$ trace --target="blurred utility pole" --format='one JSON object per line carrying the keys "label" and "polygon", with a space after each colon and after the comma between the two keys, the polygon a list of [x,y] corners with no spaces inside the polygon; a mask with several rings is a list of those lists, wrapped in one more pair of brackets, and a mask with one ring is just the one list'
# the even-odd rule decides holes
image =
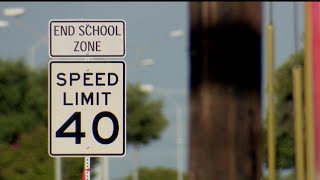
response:
{"label": "blurred utility pole", "polygon": [[190,51],[191,55],[190,98],[190,133],[189,180],[260,180],[262,176],[262,128],[261,111],[262,59],[262,38],[261,31],[262,3],[258,2],[190,2]]}

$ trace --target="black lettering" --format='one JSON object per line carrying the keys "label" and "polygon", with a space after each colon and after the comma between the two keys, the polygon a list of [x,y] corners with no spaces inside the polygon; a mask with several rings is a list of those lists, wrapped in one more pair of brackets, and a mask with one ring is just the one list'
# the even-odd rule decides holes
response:
{"label": "black lettering", "polygon": [[102,78],[98,76],[101,75],[105,75],[105,73],[96,73],[96,86],[105,86],[105,84],[103,83],[99,83],[99,80],[102,80]]}
{"label": "black lettering", "polygon": [[91,51],[95,51],[95,45],[94,47],[95,42],[94,41],[92,42],[88,41],[88,50],[89,52],[91,48]]}
{"label": "black lettering", "polygon": [[[64,26],[60,26],[61,28],[61,35],[65,35],[65,37],[68,33],[67,32],[67,27],[66,25],[64,29]],[[62,32],[63,32],[63,33],[62,34]]]}
{"label": "black lettering", "polygon": [[99,105],[99,92],[96,93],[97,97],[96,99],[97,103],[96,105]]}
{"label": "black lettering", "polygon": [[54,34],[55,36],[59,36],[60,35],[56,32],[60,32],[59,31],[57,28],[60,26],[54,26]]}
{"label": "black lettering", "polygon": [[[72,81],[76,81],[80,79],[80,75],[77,73],[70,73],[70,86],[72,86]],[[76,76],[74,79],[73,76]]]}
{"label": "black lettering", "polygon": [[120,36],[122,35],[117,33],[119,33],[118,30],[118,26],[115,27],[116,29],[115,28],[116,32],[116,36]]}
{"label": "black lettering", "polygon": [[93,105],[93,92],[90,92],[90,96],[89,94],[88,98],[84,92],[81,92],[82,100],[82,105],[84,105],[84,100],[88,105],[91,100],[91,105]]}
{"label": "black lettering", "polygon": [[[83,52],[87,50],[87,46],[86,42],[82,41],[80,44],[80,50]],[[84,46],[83,47],[83,45],[84,45]]]}
{"label": "black lettering", "polygon": [[[81,112],[76,112],[56,131],[56,137],[61,138],[65,138],[74,137],[75,139],[75,144],[81,144],[81,138],[86,136],[84,132],[81,132]],[[75,123],[75,132],[66,132],[66,130],[74,121]]]}
{"label": "black lettering", "polygon": [[88,82],[86,81],[91,79],[90,78],[86,76],[93,75],[93,73],[84,73],[84,86],[93,86],[93,84],[86,83]]}
{"label": "black lettering", "polygon": [[[104,144],[109,144],[115,141],[119,133],[119,125],[117,117],[112,113],[107,111],[103,111],[105,112],[100,112],[100,113],[96,115],[93,121],[92,128],[92,132],[94,136],[94,137],[99,143]],[[99,121],[104,117],[106,117],[112,121],[113,125],[113,130],[112,134],[109,138],[105,138],[101,137],[98,131],[98,127]]]}
{"label": "black lettering", "polygon": [[86,29],[86,35],[88,36],[92,35],[91,31],[89,34],[88,32],[88,28],[91,28],[92,30],[92,26],[88,25],[87,25],[85,29]]}
{"label": "black lettering", "polygon": [[110,94],[112,93],[110,92],[101,92],[101,94],[105,95],[105,105],[109,104],[106,102],[108,102],[108,98],[107,98],[109,93]]}
{"label": "black lettering", "polygon": [[78,42],[80,41],[74,41],[75,45],[74,52],[79,52],[79,50],[83,52],[88,51],[101,51],[101,41],[87,41],[89,42],[84,41]]}
{"label": "black lettering", "polygon": [[75,98],[76,100],[74,101],[76,101],[75,105],[78,105],[78,92],[74,93],[76,94]]}
{"label": "black lettering", "polygon": [[[84,35],[84,30],[82,28],[84,28],[84,26],[82,25],[79,26],[79,30],[81,31],[79,33],[80,36],[83,36]],[[81,33],[80,33],[81,32]]]}
{"label": "black lettering", "polygon": [[[118,76],[114,73],[108,73],[108,86],[112,86],[117,84],[118,80]],[[111,81],[111,76],[112,74],[115,78],[115,80],[112,84]]]}
{"label": "black lettering", "polygon": [[101,51],[100,47],[101,43],[101,41],[96,41],[96,51]]}
{"label": "black lettering", "polygon": [[79,42],[80,41],[75,41],[73,42],[77,44],[76,45],[74,49],[74,52],[78,52],[80,50],[77,49]]}
{"label": "black lettering", "polygon": [[[97,26],[96,30],[94,25],[93,27],[93,35],[99,35],[99,26]],[[95,34],[96,33],[98,34]]]}
{"label": "black lettering", "polygon": [[74,105],[71,103],[67,103],[66,100],[66,92],[64,92],[63,95],[63,103],[64,101],[63,105]]}
{"label": "black lettering", "polygon": [[66,84],[66,80],[63,78],[59,76],[64,76],[67,74],[63,73],[58,73],[57,75],[57,79],[61,80],[64,82],[60,84],[61,83],[57,83],[57,85],[62,86],[64,86]]}
{"label": "black lettering", "polygon": [[[108,34],[111,36],[114,35],[114,26],[109,26],[108,30]],[[112,34],[111,32],[112,29]],[[110,29],[111,29],[111,30],[110,31]]]}
{"label": "black lettering", "polygon": [[73,26],[69,26],[68,29],[68,35],[70,36],[74,35],[75,31],[75,28]]}
{"label": "black lettering", "polygon": [[104,36],[107,34],[107,29],[105,25],[101,26],[100,30],[100,34]]}

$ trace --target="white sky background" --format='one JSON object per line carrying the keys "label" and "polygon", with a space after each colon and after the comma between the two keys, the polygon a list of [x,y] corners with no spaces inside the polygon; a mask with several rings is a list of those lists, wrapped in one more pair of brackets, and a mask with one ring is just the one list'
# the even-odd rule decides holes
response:
{"label": "white sky background", "polygon": [[[140,151],[140,165],[153,167],[157,166],[176,167],[176,132],[175,107],[169,102],[172,98],[178,101],[184,109],[183,113],[184,145],[184,170],[187,169],[187,145],[188,111],[189,61],[187,53],[189,37],[189,8],[187,2],[76,2],[69,3],[65,2],[0,2],[0,10],[9,7],[22,7],[26,8],[26,14],[18,18],[6,17],[1,13],[0,18],[9,21],[9,27],[0,30],[0,58],[14,58],[24,57],[26,61],[30,62],[30,48],[41,40],[41,36],[36,36],[29,31],[27,27],[45,36],[48,34],[48,22],[52,19],[123,19],[126,21],[127,43],[127,50],[125,60],[127,64],[127,72],[128,82],[136,82],[135,62],[136,58],[135,49],[140,47],[144,47],[154,40],[159,38],[162,40],[156,43],[142,54],[142,59],[148,58],[152,58],[157,62],[154,66],[141,69],[141,82],[151,84],[160,88],[177,88],[183,90],[187,93],[185,96],[174,96],[165,98],[165,106],[164,111],[170,121],[171,125],[164,133],[161,140],[151,144]],[[275,59],[277,67],[284,62],[290,54],[294,51],[293,36],[293,25],[292,2],[274,2],[274,9],[275,41]],[[119,178],[127,175],[133,170],[133,156],[132,149],[129,148],[125,158],[111,158],[109,163],[110,167],[110,178]],[[48,47],[45,42],[36,49],[35,60],[37,67],[41,67],[46,66],[49,58],[48,53]],[[182,29],[187,36],[182,39],[171,39],[167,38],[169,31],[178,29]],[[303,3],[299,3],[299,34],[301,36],[304,28],[303,16],[304,14]],[[264,20],[263,33],[266,34],[265,28],[268,18],[268,11],[264,11]],[[25,24],[22,26],[16,24],[17,20]],[[263,71],[264,83],[266,78],[266,70]],[[265,2],[264,10],[269,7]],[[157,94],[153,97],[160,97]]]}

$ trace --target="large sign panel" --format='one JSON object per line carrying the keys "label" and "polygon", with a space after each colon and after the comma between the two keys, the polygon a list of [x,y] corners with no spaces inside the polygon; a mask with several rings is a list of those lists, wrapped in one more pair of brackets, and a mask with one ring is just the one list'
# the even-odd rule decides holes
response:
{"label": "large sign panel", "polygon": [[125,62],[121,60],[114,61],[110,60],[89,61],[79,60],[52,60],[49,63],[49,118],[48,126],[49,136],[49,154],[52,156],[124,156],[126,147],[126,71]]}

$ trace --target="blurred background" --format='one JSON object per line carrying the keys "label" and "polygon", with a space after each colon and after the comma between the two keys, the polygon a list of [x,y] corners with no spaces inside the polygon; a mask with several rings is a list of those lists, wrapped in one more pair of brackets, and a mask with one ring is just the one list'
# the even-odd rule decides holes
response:
{"label": "blurred background", "polygon": [[[175,3],[158,2],[154,3],[148,2],[121,3],[109,2],[65,2],[61,3],[51,2],[1,2],[0,29],[0,60],[9,62],[23,60],[25,73],[23,76],[28,76],[29,71],[38,74],[40,77],[32,76],[31,78],[40,78],[41,71],[45,71],[49,60],[48,51],[48,22],[52,19],[122,19],[126,20],[127,44],[127,50],[125,59],[127,66],[127,83],[135,83],[140,82],[142,86],[150,95],[150,99],[163,99],[163,106],[161,110],[169,123],[161,132],[161,137],[157,140],[151,141],[139,149],[139,166],[144,166],[150,168],[160,167],[177,169],[177,158],[180,162],[181,170],[185,172],[187,168],[188,138],[187,134],[188,124],[188,54],[187,50],[188,34],[188,2]],[[134,155],[133,146],[128,145],[126,156],[122,158],[108,158],[109,175],[109,179],[118,179],[130,175],[134,170]],[[25,107],[27,103],[31,102],[35,104],[40,101],[48,101],[40,98],[47,98],[45,90],[43,96],[35,93],[32,99],[28,98],[24,99],[19,97],[23,92],[17,89],[16,95],[10,90],[9,95],[15,97],[19,106]],[[38,125],[38,121],[46,124],[47,117],[43,116],[41,120],[34,120],[35,124],[30,123],[31,128],[17,127],[12,127],[11,133],[21,131],[29,134],[34,131],[33,126]],[[54,179],[54,160],[46,154],[45,158],[51,159],[52,163],[46,164],[53,169],[46,168],[48,179]],[[7,122],[2,126],[5,131],[13,123],[19,123],[12,116],[12,120],[0,119]],[[2,163],[0,177],[7,179],[16,178],[7,176],[3,167],[10,167]],[[31,82],[30,87],[42,83],[42,90],[46,89],[47,83],[44,76],[43,82]],[[26,157],[21,157],[20,161],[27,159],[31,156],[37,156],[37,152],[30,151]],[[179,126],[181,132],[177,138],[177,115],[181,120]],[[62,159],[61,165],[64,169],[69,167],[68,162]],[[179,150],[181,155],[177,157],[177,146],[178,137],[181,146]],[[38,111],[47,111],[47,105],[43,102],[43,107]],[[36,176],[37,173],[30,170],[29,174],[35,173],[34,179],[43,179]],[[13,112],[8,112],[8,116],[18,112],[11,106]],[[2,71],[10,69],[5,65],[1,65]],[[8,106],[12,101],[8,99],[4,105]],[[63,179],[74,179],[64,177],[66,170],[62,172]],[[47,154],[47,145],[41,149]],[[12,139],[11,135],[6,135],[5,139]],[[97,170],[97,176],[102,176],[101,172]],[[8,85],[4,84],[0,86],[6,89]],[[21,69],[11,70],[20,73]],[[18,164],[18,159],[11,161]],[[38,166],[45,166],[40,161]],[[38,142],[33,141],[36,148]],[[28,111],[34,111],[31,106]],[[13,164],[11,171],[15,172]],[[41,144],[46,145],[46,140]],[[8,71],[2,73],[8,75]],[[83,164],[83,158],[79,159]],[[22,118],[30,115],[26,114]],[[81,176],[81,171],[77,176]]]}
{"label": "blurred background", "polygon": [[[0,2],[0,128],[0,179],[80,179],[83,168],[83,158],[50,158],[47,151],[47,66],[49,61],[48,50],[48,22],[52,19],[122,19],[126,21],[127,43],[127,51],[124,59],[127,65],[127,71],[128,83],[133,85],[128,90],[128,102],[136,96],[149,101],[159,102],[159,114],[163,115],[159,127],[159,131],[154,135],[147,135],[146,141],[140,142],[134,139],[135,135],[129,133],[131,139],[128,143],[126,156],[122,158],[92,158],[92,179],[116,180],[125,179],[176,179],[180,180],[186,179],[189,169],[189,114],[190,54],[190,19],[189,2],[18,2]],[[265,1],[262,5],[261,33],[262,37],[262,45],[261,116],[264,124],[267,112],[267,32],[266,27],[272,16],[274,28],[275,70],[279,71],[275,78],[285,76],[281,72],[291,61],[295,61],[296,54],[303,59],[300,51],[304,46],[304,3],[300,2],[296,4],[297,10],[293,11],[294,6],[292,2],[273,2],[271,15],[269,9],[271,5]],[[293,143],[292,122],[283,126],[285,134],[281,146],[277,152],[279,158],[277,162],[277,169],[286,176],[293,177],[292,173],[294,169],[294,152],[289,150],[294,148]],[[266,151],[264,149],[263,175],[267,177],[268,173]],[[156,117],[150,117],[150,121],[157,121]],[[274,94],[281,96],[282,90]],[[295,37],[300,40],[295,43]],[[290,115],[294,110],[288,110]],[[297,23],[293,29],[293,22]],[[297,45],[299,52],[295,51]],[[130,124],[134,127],[140,125]],[[140,167],[139,173],[135,172]],[[290,116],[289,121],[294,117]],[[280,87],[286,89],[290,87]]]}

